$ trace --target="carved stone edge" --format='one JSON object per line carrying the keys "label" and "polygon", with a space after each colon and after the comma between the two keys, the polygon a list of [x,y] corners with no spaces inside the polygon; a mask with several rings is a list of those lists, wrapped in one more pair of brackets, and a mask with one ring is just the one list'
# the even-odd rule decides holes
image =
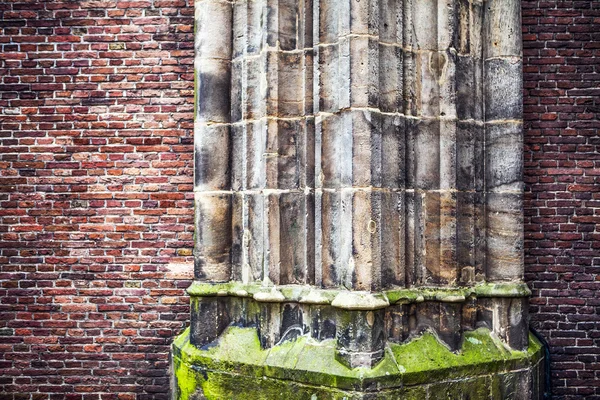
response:
{"label": "carved stone edge", "polygon": [[453,288],[429,287],[393,289],[375,293],[362,291],[353,291],[338,289],[322,289],[309,286],[292,285],[274,286],[267,286],[257,283],[246,284],[241,282],[215,283],[194,281],[187,291],[190,296],[201,297],[227,296],[252,298],[258,302],[267,302],[274,303],[292,302],[304,304],[311,304],[330,305],[337,308],[349,310],[374,310],[384,308],[394,304],[405,304],[418,303],[426,301],[436,301],[446,303],[462,303],[474,298],[521,298],[531,296],[531,292],[526,283],[520,282],[485,283],[467,287]]}

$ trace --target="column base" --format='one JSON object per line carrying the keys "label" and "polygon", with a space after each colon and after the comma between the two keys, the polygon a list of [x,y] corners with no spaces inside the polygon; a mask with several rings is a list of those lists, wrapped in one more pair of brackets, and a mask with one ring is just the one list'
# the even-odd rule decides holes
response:
{"label": "column base", "polygon": [[482,399],[541,399],[543,395],[543,347],[533,335],[529,334],[529,345],[526,351],[509,350],[489,330],[482,328],[465,333],[460,352],[452,352],[429,331],[404,344],[387,343],[382,361],[372,368],[363,367],[350,369],[336,359],[336,339],[320,341],[304,336],[278,344],[268,349],[262,349],[256,329],[230,326],[213,342],[200,349],[190,343],[189,328],[175,339],[172,350],[172,399],[216,400],[225,399],[284,399],[288,400],[351,399]]}

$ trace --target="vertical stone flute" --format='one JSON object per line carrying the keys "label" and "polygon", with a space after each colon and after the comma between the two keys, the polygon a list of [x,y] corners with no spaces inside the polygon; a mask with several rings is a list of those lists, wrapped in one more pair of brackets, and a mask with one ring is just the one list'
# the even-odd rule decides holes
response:
{"label": "vertical stone flute", "polygon": [[225,282],[231,280],[231,235],[232,201],[230,163],[231,152],[230,103],[232,35],[232,3],[225,0],[202,0],[196,2],[195,63],[195,84],[196,84],[194,145],[195,149],[195,177],[194,181],[195,203],[195,278],[202,281]]}
{"label": "vertical stone flute", "polygon": [[[523,172],[522,149],[523,137],[522,114],[522,66],[520,13],[520,1],[488,0],[485,4],[484,23],[485,51],[484,67],[485,87],[484,91],[485,111],[485,173],[486,195],[487,251],[486,281],[491,282],[509,282],[522,280],[524,271],[523,248]],[[527,344],[527,315],[528,303],[526,298],[497,298],[488,300],[493,322],[493,330],[513,348],[525,348]]]}
{"label": "vertical stone flute", "polygon": [[[291,387],[307,386],[306,392],[365,398],[402,395],[405,385],[413,386],[415,398],[431,397],[448,373],[471,369],[482,390],[472,398],[488,399],[491,393],[524,393],[535,386],[538,352],[505,351],[532,349],[527,324],[527,285],[523,282],[522,123],[520,1],[514,0],[202,0],[196,2],[196,64],[195,187],[196,220],[195,281],[188,290],[192,300],[191,330],[175,346],[174,360],[182,365],[177,379],[193,376],[191,389],[180,385],[181,393],[192,394],[200,385],[206,398],[229,398],[230,385],[238,378],[258,393],[271,385],[279,389],[264,398],[276,398]],[[432,333],[447,355],[432,363],[426,351],[412,353],[410,340]],[[459,358],[474,347],[488,358]],[[416,360],[418,374],[405,373],[410,360]],[[519,360],[514,366],[504,359],[509,353]],[[246,350],[254,346],[254,356],[246,358]],[[469,373],[457,377],[465,386]],[[326,387],[313,388],[314,378]],[[442,368],[449,359],[458,364]],[[518,385],[511,374],[520,374]]]}

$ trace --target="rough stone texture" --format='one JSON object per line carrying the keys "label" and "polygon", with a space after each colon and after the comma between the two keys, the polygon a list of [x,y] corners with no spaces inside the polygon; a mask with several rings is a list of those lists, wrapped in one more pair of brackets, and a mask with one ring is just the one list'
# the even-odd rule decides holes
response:
{"label": "rough stone texture", "polygon": [[[460,1],[336,2],[271,3],[267,0],[211,1],[196,1],[196,44],[197,104],[195,147],[198,230],[196,245],[197,278],[215,282],[233,280],[271,284],[312,284],[322,287],[374,290],[396,286],[449,285],[520,279],[523,273],[522,242],[522,125],[521,34],[517,27],[521,11],[516,1],[491,0],[485,3]],[[218,29],[208,22],[217,21]]]}
{"label": "rough stone texture", "polygon": [[233,326],[227,329],[213,346],[200,350],[189,342],[189,331],[175,340],[173,349],[174,399],[242,399],[253,397],[265,399],[288,398],[292,400],[309,399],[492,399],[542,399],[539,378],[543,363],[541,345],[531,336],[525,352],[509,351],[486,329],[479,329],[465,334],[465,341],[461,353],[453,353],[430,333],[402,345],[393,344],[375,367],[348,369],[337,355],[335,340],[317,341],[307,337],[299,337],[293,341],[282,342],[263,350],[256,329]]}
{"label": "rough stone texture", "polygon": [[[166,367],[169,340],[189,318],[187,300],[183,294],[190,275],[163,267],[191,259],[193,221],[191,188],[192,128],[193,3],[178,0],[81,2],[25,0],[0,3],[0,43],[2,47],[0,117],[0,234],[3,246],[0,250],[0,363],[0,398],[142,399],[166,397],[168,374]],[[597,316],[596,197],[598,95],[594,78],[597,64],[598,1],[523,0],[526,163],[526,276],[535,294],[530,311],[532,322],[551,343],[554,392],[557,399],[598,399]],[[464,120],[480,112],[476,92],[472,102],[456,105]],[[460,218],[470,219],[474,203],[457,200]],[[61,128],[70,123],[91,127],[69,137]],[[456,135],[473,135],[479,127],[464,122]],[[79,161],[84,146],[93,148],[94,160]],[[470,154],[470,144],[457,148],[457,162]],[[109,182],[112,189],[102,192],[88,190],[100,182]],[[126,137],[119,125],[141,124]],[[385,180],[397,177],[390,158]],[[464,223],[461,229],[479,229],[471,223]],[[395,135],[384,135],[383,140],[394,142]],[[103,101],[113,106],[100,112]],[[116,104],[128,109],[126,114],[115,108]],[[146,188],[140,192],[133,189],[138,183]],[[463,78],[467,88],[473,78]],[[105,87],[113,88],[109,100]],[[398,101],[392,92],[388,102]],[[481,145],[477,133],[474,145]],[[121,180],[134,182],[123,186]]]}
{"label": "rough stone texture", "polygon": [[[423,303],[422,287],[469,287],[486,282],[508,282],[517,286],[523,277],[522,64],[519,3],[515,0],[489,0],[485,2],[404,0],[392,3],[380,0],[281,2],[266,0],[201,0],[196,2],[196,45],[195,202],[196,206],[195,279],[217,285],[231,281],[265,287],[242,306],[209,298],[193,289],[191,343],[207,347],[229,324],[255,325],[266,348],[284,339],[287,297],[279,290],[288,285],[312,285],[315,297],[325,297],[334,290],[371,292],[377,295],[337,295],[325,308],[336,328],[336,358],[350,368],[373,367],[384,357],[388,332],[395,341],[433,329],[450,349],[459,351],[463,332],[463,308],[478,310],[469,314],[466,327],[487,326],[512,349],[527,348],[527,302],[520,293],[480,301],[454,294]],[[417,288],[416,295],[401,312],[408,321],[386,320],[388,300],[382,290]],[[302,298],[295,300],[300,334],[317,337],[321,329],[312,307]],[[216,293],[221,296],[249,297],[247,291]],[[396,335],[406,328],[409,334]]]}

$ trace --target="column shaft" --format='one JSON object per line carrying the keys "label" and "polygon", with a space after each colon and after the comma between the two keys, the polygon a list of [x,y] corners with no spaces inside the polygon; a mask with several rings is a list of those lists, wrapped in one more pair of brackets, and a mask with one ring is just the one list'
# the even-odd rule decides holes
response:
{"label": "column shaft", "polygon": [[195,237],[195,277],[200,280],[215,281],[228,281],[231,277],[231,260],[230,253],[232,241],[231,230],[232,203],[230,168],[230,158],[231,154],[230,105],[229,97],[231,80],[232,6],[229,1],[215,0],[202,0],[196,3],[195,72],[195,80],[196,84],[194,145],[195,149],[195,177],[194,181],[196,230]]}

